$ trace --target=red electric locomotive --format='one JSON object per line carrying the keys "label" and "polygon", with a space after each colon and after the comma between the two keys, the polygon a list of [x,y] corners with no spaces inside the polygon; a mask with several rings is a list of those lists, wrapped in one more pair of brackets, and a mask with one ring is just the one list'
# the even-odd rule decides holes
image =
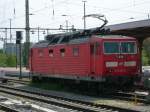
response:
{"label": "red electric locomotive", "polygon": [[100,34],[96,33],[92,33],[88,31],[83,33],[80,32],[76,33],[56,34],[46,36],[47,40],[39,42],[32,46],[30,53],[29,63],[30,65],[30,69],[33,78],[43,78],[43,77],[67,80],[75,80],[93,83],[95,82],[98,83],[120,84],[118,85],[125,84],[133,84],[139,75],[140,70],[140,57],[138,48],[138,44],[135,38],[125,36],[117,35],[101,35],[102,30],[101,29]]}

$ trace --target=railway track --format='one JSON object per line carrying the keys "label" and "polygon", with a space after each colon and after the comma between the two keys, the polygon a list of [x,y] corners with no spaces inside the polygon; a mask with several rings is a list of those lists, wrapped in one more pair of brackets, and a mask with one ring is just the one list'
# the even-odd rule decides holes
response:
{"label": "railway track", "polygon": [[0,110],[7,112],[19,112],[19,111],[13,108],[6,106],[2,104],[0,104]]}
{"label": "railway track", "polygon": [[28,80],[23,80],[10,78],[7,78],[8,82],[12,82],[22,84],[27,85],[32,81]]}
{"label": "railway track", "polygon": [[88,112],[102,112],[106,111],[113,112],[138,112],[138,111],[127,109],[120,108],[106,105],[95,104],[93,103],[87,102],[76,100],[69,99],[56,96],[53,96],[38,92],[29,91],[20,89],[14,88],[4,85],[0,85],[0,92],[1,92],[13,95],[22,97],[38,101],[46,103],[55,105],[71,109],[79,111]]}
{"label": "railway track", "polygon": [[[146,95],[139,94],[134,92],[126,93],[128,92],[117,92],[113,93],[106,93],[103,95],[102,96],[102,97],[106,97],[109,98],[107,97],[121,100],[129,101],[138,102],[148,104],[150,103],[146,98]],[[17,83],[21,84],[25,84],[25,85],[30,83],[30,81],[15,79],[8,79],[8,81]],[[56,96],[58,97],[56,98],[62,98],[60,97]],[[55,96],[50,96],[53,97]]]}
{"label": "railway track", "polygon": [[149,104],[150,102],[150,101],[148,101],[146,97],[147,97],[147,95],[143,95],[135,92],[126,93],[128,92],[118,92],[114,93],[108,93],[103,96],[106,97],[117,99],[128,101],[132,101],[136,103],[139,102],[140,103]]}

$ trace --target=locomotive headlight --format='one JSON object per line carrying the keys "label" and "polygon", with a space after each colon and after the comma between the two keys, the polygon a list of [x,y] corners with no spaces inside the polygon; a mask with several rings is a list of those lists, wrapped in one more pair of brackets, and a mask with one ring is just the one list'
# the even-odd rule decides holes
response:
{"label": "locomotive headlight", "polygon": [[124,66],[127,66],[125,67],[130,66],[136,66],[136,61],[126,61],[128,62],[124,62]]}
{"label": "locomotive headlight", "polygon": [[118,66],[118,62],[106,62],[106,67],[117,67]]}

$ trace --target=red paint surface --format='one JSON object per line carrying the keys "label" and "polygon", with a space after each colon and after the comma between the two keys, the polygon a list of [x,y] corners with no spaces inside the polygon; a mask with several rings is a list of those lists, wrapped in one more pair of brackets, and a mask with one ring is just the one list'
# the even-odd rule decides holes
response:
{"label": "red paint surface", "polygon": [[[30,65],[30,69],[32,72],[36,72],[36,73],[53,75],[58,74],[74,76],[95,76],[93,77],[112,75],[134,75],[138,74],[140,61],[139,52],[136,54],[121,54],[125,58],[119,59],[117,58],[119,54],[113,54],[107,55],[103,53],[103,41],[134,41],[136,40],[132,38],[126,39],[121,38],[123,37],[112,39],[110,35],[109,39],[95,37],[91,38],[89,42],[78,44],[63,44],[53,45],[49,45],[48,48],[32,48],[32,52],[30,56],[30,62],[29,60]],[[105,64],[106,61],[115,61],[121,63],[119,62],[131,61],[135,61],[137,62],[137,66],[133,67],[125,67],[121,64],[117,67],[113,67],[107,68]],[[98,55],[92,55],[90,52],[90,45],[91,45],[96,42],[99,43],[98,51]],[[73,56],[73,48],[79,48],[79,55],[77,56]],[[65,50],[65,56],[63,57],[61,56],[60,51],[63,47]],[[49,49],[53,49],[53,57],[49,56]],[[42,55],[40,57],[39,53],[39,49],[43,50],[42,51]],[[32,67],[31,65],[32,62]]]}

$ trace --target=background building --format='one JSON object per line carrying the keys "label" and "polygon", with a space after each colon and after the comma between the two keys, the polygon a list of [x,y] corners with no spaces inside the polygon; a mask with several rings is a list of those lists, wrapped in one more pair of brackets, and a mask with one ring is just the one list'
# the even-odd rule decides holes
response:
{"label": "background building", "polygon": [[14,55],[18,57],[19,55],[19,46],[14,43],[7,43],[3,46],[3,50],[6,54],[10,55]]}

